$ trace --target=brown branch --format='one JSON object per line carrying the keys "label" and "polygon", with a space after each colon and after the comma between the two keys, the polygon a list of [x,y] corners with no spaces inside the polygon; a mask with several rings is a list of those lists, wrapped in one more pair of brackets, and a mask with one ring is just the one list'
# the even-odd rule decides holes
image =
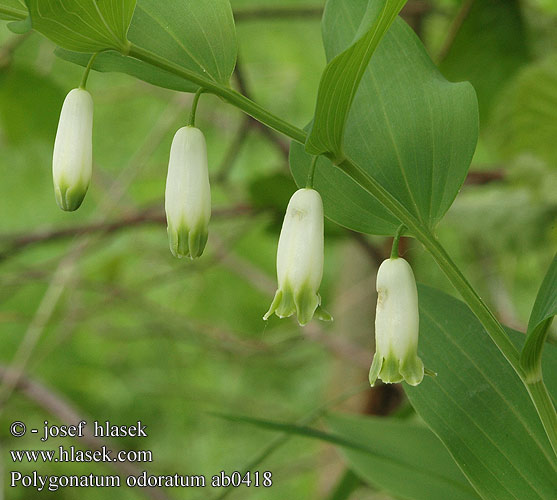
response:
{"label": "brown branch", "polygon": [[[166,218],[164,213],[158,210],[151,209],[147,209],[136,214],[129,215],[117,220],[105,222],[106,221],[97,222],[82,226],[76,226],[57,230],[47,231],[40,231],[26,235],[14,236],[2,236],[1,239],[9,242],[6,250],[0,252],[0,262],[22,251],[28,247],[39,243],[50,242],[91,234],[100,233],[108,234],[135,227],[150,224],[155,224],[157,225],[166,224]],[[239,205],[222,208],[213,210],[213,217],[220,218],[232,217],[252,213],[252,210],[248,205]]]}
{"label": "brown branch", "polygon": [[233,166],[238,158],[249,135],[249,131],[253,128],[253,119],[246,115],[242,120],[242,122],[234,138],[228,148],[225,154],[218,172],[215,179],[215,183],[223,184],[227,182]]}
{"label": "brown branch", "polygon": [[[57,418],[58,420],[67,425],[76,425],[81,421],[91,422],[92,421],[82,414],[68,401],[62,396],[38,382],[32,380],[25,376],[20,376],[15,387],[15,390],[40,407]],[[117,447],[112,446],[109,442],[94,436],[89,427],[85,425],[84,430],[84,436],[78,439],[87,446],[93,449],[99,449],[103,446],[118,452]],[[123,475],[138,475],[142,473],[145,468],[144,465],[140,468],[128,462],[107,462],[107,464]],[[154,488],[140,488],[139,490],[147,497],[153,500],[169,500],[169,498],[162,490]],[[9,370],[6,366],[0,365],[0,378],[4,381],[12,377]]]}
{"label": "brown branch", "polygon": [[248,21],[269,19],[278,20],[282,19],[285,20],[307,18],[320,18],[323,13],[323,7],[319,6],[304,6],[300,7],[262,7],[264,8],[253,7],[239,8],[234,10],[234,17],[236,21]]}
{"label": "brown branch", "polygon": [[464,0],[464,1],[456,16],[450,26],[445,40],[437,56],[437,64],[441,63],[448,55],[460,30],[470,11],[473,5],[475,0]]}
{"label": "brown branch", "polygon": [[482,185],[490,183],[495,182],[501,181],[505,179],[505,173],[503,169],[495,169],[497,170],[485,171],[471,171],[469,172],[465,181],[465,185]]}
{"label": "brown branch", "polygon": [[[258,121],[251,117],[248,117],[247,120],[251,127],[259,132],[275,145],[285,160],[288,160],[289,154],[289,142],[284,140],[271,129]],[[245,96],[251,98],[252,94],[246,80],[243,66],[238,58],[236,65],[235,72],[234,74],[238,85],[238,90]]]}
{"label": "brown branch", "polygon": [[10,38],[5,44],[0,47],[0,69],[5,69],[11,65],[13,59],[13,55],[16,50],[34,33],[30,31],[22,35],[16,35]]}
{"label": "brown branch", "polygon": [[[239,8],[234,10],[235,21],[279,20],[306,19],[321,19],[324,10],[322,6],[314,5],[308,5],[297,7],[253,7]],[[402,12],[402,17],[410,17],[423,15],[431,10],[429,2],[421,0],[413,1],[407,3]]]}

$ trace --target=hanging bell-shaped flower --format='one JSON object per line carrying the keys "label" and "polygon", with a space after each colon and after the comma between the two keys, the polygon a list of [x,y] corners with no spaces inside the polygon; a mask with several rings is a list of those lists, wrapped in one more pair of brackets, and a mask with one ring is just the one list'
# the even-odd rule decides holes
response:
{"label": "hanging bell-shaped flower", "polygon": [[375,324],[376,351],[369,374],[370,383],[372,387],[378,378],[387,383],[397,383],[403,380],[412,385],[417,385],[422,381],[424,374],[424,366],[417,354],[419,323],[418,296],[414,275],[408,262],[402,258],[391,258],[384,261],[379,268],[377,275],[377,291],[378,295]]}
{"label": "hanging bell-shaped flower", "polygon": [[172,254],[177,257],[189,257],[193,259],[202,255],[208,238],[208,226],[211,214],[211,197],[209,180],[206,142],[203,133],[197,128],[190,126],[179,128],[174,137],[171,148],[165,194],[165,206],[169,243]]}
{"label": "hanging bell-shaped flower", "polygon": [[93,115],[93,101],[89,92],[81,88],[77,88],[70,91],[65,99],[60,116],[53,152],[53,180],[56,200],[61,209],[68,211],[74,211],[81,205],[89,186],[92,173],[92,137]]}
{"label": "hanging bell-shaped flower", "polygon": [[323,320],[332,320],[331,316],[321,308],[321,298],[318,292],[323,273],[324,253],[324,228],[322,199],[318,192],[309,188],[297,190],[289,201],[279,240],[277,254],[277,266],[278,288],[270,308],[264,317],[265,321],[274,313],[281,318],[288,317],[296,313],[299,322],[302,326],[308,323],[314,315]]}

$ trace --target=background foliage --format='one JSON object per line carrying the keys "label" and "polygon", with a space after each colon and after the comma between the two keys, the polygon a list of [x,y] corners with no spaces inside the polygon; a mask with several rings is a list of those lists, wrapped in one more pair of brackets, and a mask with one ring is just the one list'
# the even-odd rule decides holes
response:
{"label": "background foliage", "polygon": [[[0,56],[0,330],[3,342],[2,367],[17,362],[30,382],[41,384],[39,393],[57,396],[52,408],[24,385],[14,389],[0,411],[3,469],[11,470],[7,448],[39,448],[34,438],[12,439],[7,432],[10,422],[22,416],[37,426],[44,420],[60,423],[67,405],[88,419],[130,423],[140,418],[150,427],[146,440],[115,440],[112,447],[153,449],[154,461],[148,468],[151,473],[211,474],[241,469],[277,438],[267,431],[214,417],[210,412],[247,415],[275,421],[298,422],[325,405],[334,410],[393,417],[368,424],[370,437],[381,433],[382,426],[403,425],[409,439],[435,439],[410,406],[400,387],[363,388],[373,351],[374,274],[379,261],[388,254],[389,242],[382,238],[362,236],[332,224],[327,225],[326,270],[321,294],[336,320],[331,326],[314,322],[301,330],[294,322],[271,319],[267,326],[260,320],[274,291],[274,258],[282,214],[295,185],[288,172],[288,144],[213,96],[202,96],[197,123],[207,135],[215,211],[206,255],[195,263],[173,260],[168,249],[162,212],[165,173],[171,137],[187,118],[191,96],[151,86],[124,74],[91,73],[89,88],[95,100],[95,178],[82,208],[73,215],[60,212],[53,199],[50,171],[52,145],[63,96],[80,82],[82,69],[55,56],[53,44],[37,34],[14,35],[2,24]],[[556,107],[557,8],[552,0],[503,1],[411,0],[403,13],[449,81],[471,80],[477,91],[480,105],[480,140],[466,183],[436,232],[503,323],[524,333],[536,294],[556,248]],[[262,0],[233,0],[240,57],[232,82],[270,110],[301,126],[311,119],[326,57],[321,41],[320,4],[302,5],[294,1]],[[362,474],[361,452],[342,445],[347,461],[324,441],[290,438],[257,468],[274,471],[275,487],[264,491],[252,489],[232,493],[231,498],[265,499],[302,498],[421,498],[417,487],[394,489],[379,476]],[[451,288],[423,248],[405,239],[404,256],[412,262],[417,279],[452,294]],[[400,479],[414,480],[415,449],[386,441],[385,446],[398,450]],[[352,442],[350,418],[335,415],[324,420],[322,427]],[[447,466],[442,477],[453,477],[462,498],[477,498],[457,468]],[[56,498],[103,498],[102,490],[57,491]],[[68,465],[63,473],[115,473],[108,466]],[[6,499],[33,498],[44,493],[4,487]],[[168,498],[206,498],[207,491],[168,491]],[[120,489],[117,498],[139,498],[146,493]],[[410,398],[419,410],[419,392],[435,382],[427,380]],[[60,466],[40,465],[42,474],[61,474]],[[21,348],[23,338],[38,338],[33,349]],[[482,385],[453,375],[466,388]],[[214,75],[225,82],[232,67]],[[382,458],[368,466],[374,470],[388,462]],[[433,358],[429,364],[440,372],[444,366]],[[345,472],[348,463],[357,476]]]}

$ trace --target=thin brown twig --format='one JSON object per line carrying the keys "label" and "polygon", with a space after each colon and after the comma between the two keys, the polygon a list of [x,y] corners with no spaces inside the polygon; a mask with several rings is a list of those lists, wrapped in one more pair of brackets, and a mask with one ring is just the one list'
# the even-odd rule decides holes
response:
{"label": "thin brown twig", "polygon": [[[304,5],[306,6],[289,7],[254,7],[238,8],[234,10],[235,21],[279,20],[308,19],[321,19],[324,10],[322,6],[316,5]],[[407,3],[402,13],[403,17],[409,17],[419,15],[423,15],[431,10],[431,6],[429,2],[421,0],[413,1]]]}
{"label": "thin brown twig", "polygon": [[[98,233],[108,234],[140,226],[151,224],[161,225],[166,223],[166,218],[164,213],[159,210],[148,208],[135,214],[127,215],[119,219],[111,221],[101,221],[88,224],[61,229],[44,231],[38,231],[27,235],[3,236],[0,239],[4,240],[9,242],[6,250],[0,252],[0,262],[24,250],[28,247],[36,244],[55,241]],[[213,210],[213,217],[220,218],[232,217],[252,213],[252,209],[248,205],[240,204],[235,206],[218,208]]]}
{"label": "thin brown twig", "polygon": [[[288,160],[289,154],[289,143],[283,139],[272,130],[258,121],[251,117],[248,117],[249,123],[251,127],[258,131],[276,146],[279,151],[286,160]],[[238,58],[236,65],[235,72],[234,74],[238,85],[238,90],[247,97],[252,97],[252,93],[247,82],[244,70],[244,66]]]}
{"label": "thin brown twig", "polygon": [[225,154],[218,172],[215,179],[216,183],[222,184],[227,182],[232,168],[241,152],[249,134],[249,132],[253,127],[253,123],[251,118],[247,116],[242,118],[242,122],[234,138],[230,144]]}
{"label": "thin brown twig", "polygon": [[249,21],[269,19],[278,20],[282,19],[286,20],[308,18],[320,18],[323,13],[323,7],[314,5],[315,6],[307,5],[308,6],[292,7],[252,7],[238,8],[234,10],[234,17],[236,21]]}
{"label": "thin brown twig", "polygon": [[457,14],[450,26],[444,42],[437,56],[437,64],[443,62],[448,55],[463,24],[471,10],[475,0],[464,0],[464,1]]}
{"label": "thin brown twig", "polygon": [[0,69],[4,69],[11,65],[13,57],[14,52],[34,33],[30,31],[22,35],[15,35],[12,37],[0,47]]}

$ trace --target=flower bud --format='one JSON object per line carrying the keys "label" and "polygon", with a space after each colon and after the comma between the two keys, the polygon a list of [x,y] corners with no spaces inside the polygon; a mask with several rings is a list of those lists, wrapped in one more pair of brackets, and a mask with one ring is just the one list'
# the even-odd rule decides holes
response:
{"label": "flower bud", "polygon": [[81,205],[89,186],[92,173],[92,137],[93,115],[93,101],[90,94],[86,90],[78,88],[70,91],[66,97],[61,112],[54,146],[53,159],[53,180],[56,200],[61,209],[68,211],[74,211]]}
{"label": "flower bud", "polygon": [[207,150],[204,136],[200,129],[190,126],[179,128],[172,141],[165,194],[165,208],[167,220],[167,228],[170,248],[173,255],[180,258],[185,256],[192,259],[201,256],[205,247],[208,237],[208,226],[211,214],[211,198],[208,169]]}
{"label": "flower bud", "polygon": [[321,197],[318,192],[312,189],[307,188],[296,191],[289,202],[279,238],[277,258],[278,289],[270,308],[263,318],[267,320],[273,312],[280,318],[289,317],[296,312],[299,324],[303,326],[309,322],[315,314],[321,320],[332,320],[331,316],[320,307],[321,299],[318,290],[322,279],[324,256],[324,236],[323,207]]}
{"label": "flower bud", "polygon": [[397,383],[404,380],[411,385],[417,385],[422,381],[424,374],[424,366],[417,354],[419,323],[418,296],[415,279],[411,268],[407,261],[402,258],[391,258],[384,261],[379,268],[377,275],[377,289],[378,297],[375,323],[376,351],[370,371],[369,378],[372,387],[379,376],[384,383]]}

